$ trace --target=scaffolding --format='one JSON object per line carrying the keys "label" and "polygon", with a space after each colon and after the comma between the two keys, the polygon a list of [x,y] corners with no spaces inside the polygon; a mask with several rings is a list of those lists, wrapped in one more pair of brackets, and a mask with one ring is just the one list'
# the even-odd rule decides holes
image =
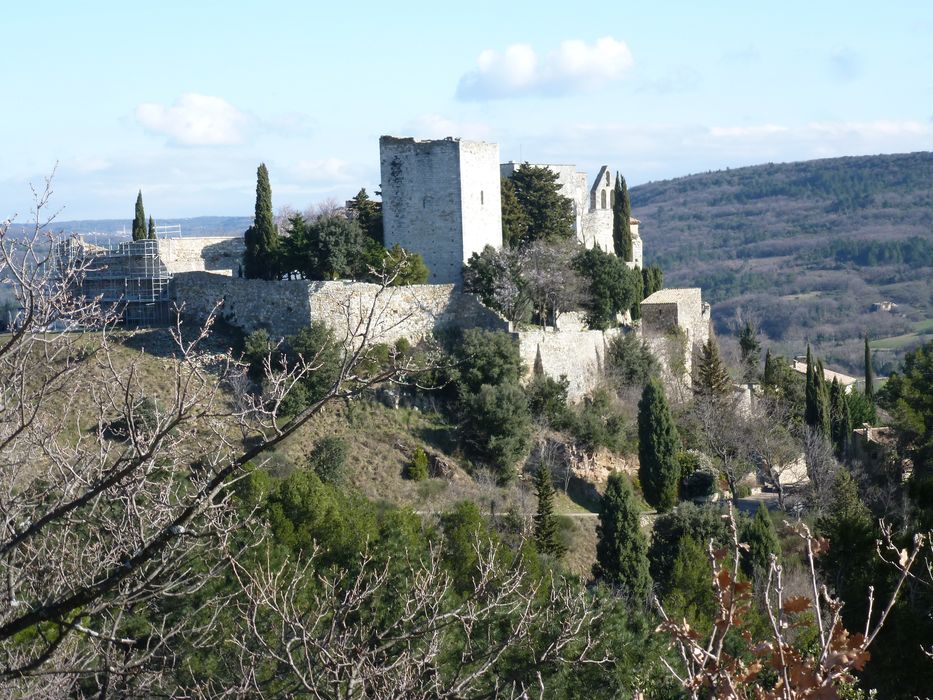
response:
{"label": "scaffolding", "polygon": [[114,247],[91,246],[78,239],[72,238],[57,245],[53,257],[54,268],[61,271],[83,267],[82,275],[74,283],[81,286],[77,292],[85,298],[98,300],[103,310],[114,312],[126,326],[151,326],[166,325],[172,321],[169,294],[171,276],[159,255],[159,241],[150,239],[122,242]]}

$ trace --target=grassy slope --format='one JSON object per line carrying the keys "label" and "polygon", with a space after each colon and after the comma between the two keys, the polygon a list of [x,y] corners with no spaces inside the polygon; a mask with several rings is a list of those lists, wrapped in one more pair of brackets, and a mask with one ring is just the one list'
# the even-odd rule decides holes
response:
{"label": "grassy slope", "polygon": [[[634,214],[641,219],[646,261],[661,263],[668,286],[702,285],[705,298],[713,303],[717,329],[721,335],[730,335],[736,316],[751,316],[768,336],[766,343],[788,354],[803,352],[809,340],[830,363],[857,375],[861,370],[861,335],[868,330],[875,339],[915,334],[914,324],[933,320],[933,268],[923,256],[910,255],[901,261],[875,260],[873,264],[859,264],[838,251],[857,242],[891,243],[917,237],[926,251],[933,247],[933,152],[897,155],[830,159],[798,163],[774,164],[696,175],[634,187],[631,192]],[[879,344],[878,368],[894,363],[917,338],[899,338],[891,344]],[[870,303],[887,299],[899,303],[899,314],[870,313]]]}

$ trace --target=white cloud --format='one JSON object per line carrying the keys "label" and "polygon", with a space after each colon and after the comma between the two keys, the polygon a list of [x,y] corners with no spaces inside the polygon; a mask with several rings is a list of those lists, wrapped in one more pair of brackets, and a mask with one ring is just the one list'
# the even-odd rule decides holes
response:
{"label": "white cloud", "polygon": [[493,131],[488,124],[460,121],[449,119],[437,114],[423,114],[408,122],[402,127],[401,133],[412,134],[415,138],[424,139],[437,139],[449,136],[471,139],[489,139]]}
{"label": "white cloud", "polygon": [[348,162],[335,158],[325,158],[323,159],[309,159],[298,161],[288,169],[291,175],[302,180],[316,182],[345,182],[352,176],[348,171]]}
{"label": "white cloud", "polygon": [[184,93],[171,107],[155,103],[143,103],[136,108],[136,118],[143,127],[152,132],[167,136],[172,144],[187,146],[213,146],[242,144],[251,121],[250,117],[222,98],[194,93]]}
{"label": "white cloud", "polygon": [[594,90],[620,79],[633,64],[632,54],[626,44],[611,37],[603,37],[590,44],[580,40],[564,40],[558,48],[541,59],[529,44],[513,44],[503,52],[488,48],[479,54],[476,68],[461,77],[457,91],[458,98],[465,100],[484,100],[534,95],[557,96]]}

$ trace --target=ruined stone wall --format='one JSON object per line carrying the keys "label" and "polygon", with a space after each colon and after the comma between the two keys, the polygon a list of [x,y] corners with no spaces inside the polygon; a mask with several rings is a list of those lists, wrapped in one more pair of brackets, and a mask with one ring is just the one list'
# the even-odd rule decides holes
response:
{"label": "ruined stone wall", "polygon": [[243,237],[187,237],[158,239],[158,253],[169,274],[197,271],[207,271],[227,275],[236,275],[240,268],[245,247]]}
{"label": "ruined stone wall", "polygon": [[598,386],[603,376],[606,349],[611,338],[620,333],[620,329],[610,329],[605,331],[591,330],[572,330],[556,331],[552,329],[538,330],[513,332],[522,359],[526,366],[528,379],[530,378],[536,361],[539,356],[544,374],[555,379],[566,376],[569,382],[568,393],[570,400],[579,401]]}
{"label": "ruined stone wall", "polygon": [[314,321],[323,321],[341,337],[350,329],[356,329],[363,319],[373,316],[370,341],[392,343],[403,336],[414,343],[437,330],[453,326],[486,328],[490,330],[508,330],[508,322],[480,304],[474,295],[461,293],[454,285],[416,285],[390,288],[379,294],[380,285],[346,281],[311,282],[307,281],[268,281],[226,277],[207,273],[194,272],[176,275],[172,283],[173,297],[178,304],[184,304],[184,314],[196,321],[203,321],[219,301],[223,303],[219,311],[222,318],[247,334],[263,328],[276,337],[294,334]]}
{"label": "ruined stone wall", "polygon": [[703,302],[700,288],[680,289],[663,289],[653,294],[641,303],[641,330],[642,336],[662,365],[662,373],[669,390],[688,390],[692,384],[692,356],[709,339],[710,305]]}
{"label": "ruined stone wall", "polygon": [[583,236],[581,240],[587,248],[598,247],[607,252],[614,252],[614,245],[612,232],[613,226],[613,211],[609,209],[595,209],[587,212],[584,217],[583,224]]}
{"label": "ruined stone wall", "polygon": [[397,244],[422,256],[430,271],[430,281],[437,284],[460,283],[463,265],[473,253],[481,251],[485,245],[501,246],[501,207],[497,144],[448,139],[427,141],[383,136],[380,140],[381,173],[385,240],[386,248]]}

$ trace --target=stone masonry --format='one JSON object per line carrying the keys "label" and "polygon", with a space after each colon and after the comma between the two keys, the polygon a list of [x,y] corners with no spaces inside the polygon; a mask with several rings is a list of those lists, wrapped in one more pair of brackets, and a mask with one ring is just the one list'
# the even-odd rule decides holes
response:
{"label": "stone masonry", "polygon": [[502,247],[502,231],[498,144],[448,138],[441,140],[419,141],[382,135],[380,139],[381,172],[385,246],[397,244],[422,256],[430,271],[430,281],[435,284],[462,283],[462,266],[474,252],[480,252],[487,245]]}

